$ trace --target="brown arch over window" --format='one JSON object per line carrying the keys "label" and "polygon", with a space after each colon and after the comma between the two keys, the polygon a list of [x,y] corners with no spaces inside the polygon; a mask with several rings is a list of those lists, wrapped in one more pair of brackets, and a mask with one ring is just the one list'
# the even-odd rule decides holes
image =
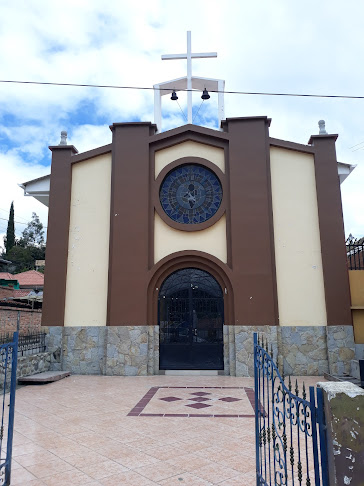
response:
{"label": "brown arch over window", "polygon": [[164,280],[171,274],[178,270],[186,268],[196,268],[207,271],[215,278],[223,290],[224,300],[224,324],[234,324],[234,299],[230,276],[231,270],[217,258],[203,252],[192,250],[187,251],[177,252],[166,257],[156,264],[151,271],[148,288],[148,325],[158,325],[158,298],[159,290]]}

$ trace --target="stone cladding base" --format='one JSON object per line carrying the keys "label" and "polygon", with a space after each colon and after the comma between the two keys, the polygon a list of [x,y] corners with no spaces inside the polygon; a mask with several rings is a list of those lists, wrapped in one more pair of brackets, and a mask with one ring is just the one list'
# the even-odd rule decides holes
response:
{"label": "stone cladding base", "polygon": [[[272,347],[273,354],[281,372],[284,371],[285,375],[322,375],[325,371],[338,376],[350,372],[350,361],[356,356],[352,326],[288,326],[284,327],[270,326],[226,326],[224,328],[224,375],[249,377],[254,375],[253,334],[258,331]],[[123,376],[142,376],[159,374],[159,326],[124,326],[122,327],[47,327],[42,328],[47,334],[46,341],[47,351],[51,353],[51,362],[50,369],[54,371],[69,371],[75,374],[112,375]]]}

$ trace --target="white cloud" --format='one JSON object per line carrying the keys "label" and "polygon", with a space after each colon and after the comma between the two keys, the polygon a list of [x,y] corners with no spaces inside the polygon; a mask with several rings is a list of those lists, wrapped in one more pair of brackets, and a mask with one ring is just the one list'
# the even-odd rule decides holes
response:
{"label": "white cloud", "polygon": [[[185,61],[161,61],[160,54],[186,51],[186,30],[192,30],[192,47],[194,51],[218,51],[218,59],[198,59],[193,62],[193,73],[200,76],[226,79],[226,90],[362,95],[364,71],[361,61],[364,44],[362,29],[364,5],[354,0],[343,3],[339,0],[295,2],[263,0],[257,3],[228,0],[224,3],[217,1],[190,0],[174,5],[165,0],[133,2],[125,0],[111,0],[105,3],[98,0],[66,0],[61,3],[53,2],[20,0],[16,2],[1,2],[0,15],[4,20],[0,33],[1,79],[48,81],[150,87],[157,83],[185,75]],[[38,163],[50,156],[47,146],[59,143],[59,134],[62,129],[69,131],[69,140],[81,151],[107,143],[112,139],[108,127],[112,123],[138,118],[144,121],[153,121],[153,91],[0,84],[0,122],[1,180],[6,169],[7,181],[0,193],[0,208],[9,208],[10,202],[22,192],[15,184],[48,172]],[[226,117],[264,115],[272,118],[271,136],[306,143],[311,133],[318,133],[317,120],[326,119],[328,131],[340,134],[337,144],[338,160],[359,165],[342,187],[346,231],[364,235],[362,188],[364,184],[363,151],[352,152],[351,146],[364,140],[362,129],[363,100],[342,100],[231,95],[225,95]],[[168,129],[183,123],[178,106],[165,97],[163,101],[164,128]],[[37,200],[18,197],[16,209],[29,202],[41,213]],[[213,100],[202,107],[205,115],[211,114]],[[181,93],[180,104],[185,112],[185,99]],[[3,144],[11,141],[10,150]]]}

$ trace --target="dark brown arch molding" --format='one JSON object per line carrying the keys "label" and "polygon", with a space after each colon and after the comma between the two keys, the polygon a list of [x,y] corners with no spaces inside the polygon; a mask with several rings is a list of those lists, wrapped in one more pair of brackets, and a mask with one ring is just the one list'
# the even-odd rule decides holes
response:
{"label": "dark brown arch molding", "polygon": [[163,282],[169,275],[178,270],[191,267],[200,269],[209,272],[218,282],[223,290],[224,300],[224,318],[225,324],[234,324],[234,301],[233,288],[231,282],[231,270],[219,260],[211,255],[203,252],[193,250],[174,253],[166,257],[156,264],[150,274],[148,289],[148,323],[154,325],[158,325],[158,295],[160,287]]}

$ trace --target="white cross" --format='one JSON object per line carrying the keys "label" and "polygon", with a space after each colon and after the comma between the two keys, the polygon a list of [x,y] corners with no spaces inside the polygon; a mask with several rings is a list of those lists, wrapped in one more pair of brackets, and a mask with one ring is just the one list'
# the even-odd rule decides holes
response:
{"label": "white cross", "polygon": [[187,31],[187,54],[169,54],[161,56],[162,60],[187,59],[187,115],[187,122],[192,124],[192,58],[206,58],[217,57],[217,52],[203,53],[191,53],[191,31]]}

